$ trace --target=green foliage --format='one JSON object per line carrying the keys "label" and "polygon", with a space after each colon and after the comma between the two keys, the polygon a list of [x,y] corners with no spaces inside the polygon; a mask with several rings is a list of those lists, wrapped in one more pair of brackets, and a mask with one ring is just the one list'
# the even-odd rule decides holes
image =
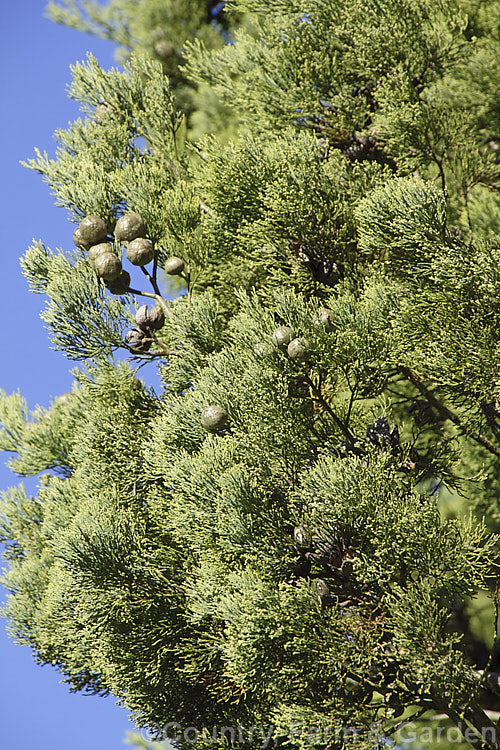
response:
{"label": "green foliage", "polygon": [[[180,70],[180,66],[184,61],[183,47],[186,41],[198,39],[210,49],[220,47],[230,38],[231,30],[238,17],[233,20],[223,13],[219,3],[202,0],[111,0],[104,6],[91,0],[62,0],[58,2],[50,1],[47,6],[47,15],[56,22],[112,41],[117,45],[116,58],[122,65],[135,53],[158,62],[170,84],[176,91],[177,102],[186,114],[196,114],[197,103],[192,86]],[[220,108],[215,98],[206,92],[206,97],[219,124],[221,121]]]}
{"label": "green foliage", "polygon": [[[112,2],[103,8],[83,1],[51,9],[59,21],[108,36],[128,49],[125,69],[104,72],[93,57],[74,67],[70,94],[81,103],[84,118],[58,133],[56,158],[40,154],[27,165],[41,174],[74,222],[91,213],[106,221],[109,245],[133,279],[116,293],[96,275],[89,247],[54,252],[35,242],[21,261],[31,289],[49,299],[42,315],[55,347],[82,363],[72,392],[30,412],[22,396],[2,394],[0,446],[13,454],[9,465],[19,476],[40,475],[37,496],[28,498],[21,484],[2,495],[0,533],[6,547],[7,616],[16,639],[31,646],[38,660],[56,665],[72,689],[112,694],[159,740],[169,723],[180,746],[190,744],[184,728],[196,728],[199,746],[240,744],[239,731],[255,728],[241,743],[260,747],[267,736],[297,748],[320,747],[345,747],[351,726],[362,749],[385,745],[398,720],[439,714],[476,733],[493,728],[498,652],[500,377],[498,107],[492,62],[498,50],[498,8],[490,2],[396,2],[243,0],[226,4],[223,23],[207,28],[209,5],[190,2],[186,26],[175,2]],[[138,212],[154,249],[154,260],[141,270],[126,265],[126,243],[112,236],[117,218]],[[170,36],[184,46],[182,73],[150,60],[152,46]],[[137,379],[138,367],[159,368],[159,394]],[[157,327],[140,323],[140,298],[157,305]],[[172,255],[176,266],[170,288],[186,292],[171,302],[163,290]],[[214,427],[202,419],[206,407],[216,407],[228,420]],[[280,343],[274,332],[285,326],[292,340]],[[229,43],[223,32],[239,24]],[[190,105],[183,99],[190,79]]]}
{"label": "green foliage", "polygon": [[[105,6],[86,0],[65,0],[63,5],[51,1],[47,7],[47,14],[56,22],[110,39],[124,48],[119,50],[120,61],[129,56],[132,49],[163,59],[178,55],[185,40],[195,34],[212,44],[221,43],[220,34],[225,25],[225,19],[221,17],[211,25],[212,14],[211,9],[216,3],[203,3],[198,0],[189,0],[182,3],[177,0],[166,2],[159,0],[114,0]],[[168,44],[172,49],[165,49]]]}
{"label": "green foliage", "polygon": [[124,742],[128,745],[132,746],[138,750],[164,750],[169,747],[167,741],[161,742],[151,742],[146,739],[139,734],[134,732],[127,732]]}
{"label": "green foliage", "polygon": [[[442,240],[445,224],[445,197],[438,188],[428,183],[400,178],[387,183],[382,187],[374,191],[360,204],[358,220],[358,235],[361,248],[369,254],[375,254],[382,246],[392,262],[409,276],[414,276],[416,270],[421,271],[425,263],[425,247],[433,247]],[[411,267],[403,262],[411,255]]]}
{"label": "green foliage", "polygon": [[[76,64],[73,68],[73,82],[69,94],[79,102],[87,116],[85,121],[79,120],[72,124],[67,131],[57,131],[55,136],[58,147],[55,160],[37,151],[37,158],[27,162],[27,166],[41,173],[55,194],[57,204],[69,208],[76,220],[88,214],[103,215],[108,221],[124,203],[126,185],[141,175],[141,166],[146,158],[153,165],[177,154],[182,145],[178,141],[182,118],[175,110],[171,90],[159,64],[147,60],[134,58],[124,66],[123,72],[113,69],[105,74],[93,56],[89,54],[87,64]],[[150,188],[152,192],[150,203],[156,202],[173,179],[168,170],[162,169],[159,185],[154,181]],[[96,114],[97,108],[104,105],[107,109],[104,119]]]}

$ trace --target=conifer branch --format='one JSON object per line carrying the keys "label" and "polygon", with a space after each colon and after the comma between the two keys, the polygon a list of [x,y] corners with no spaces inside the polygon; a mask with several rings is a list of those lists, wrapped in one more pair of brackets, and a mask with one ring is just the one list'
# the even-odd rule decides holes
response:
{"label": "conifer branch", "polygon": [[155,252],[153,260],[153,270],[152,277],[155,281],[156,283],[157,279],[158,259],[158,254],[159,253]]}
{"label": "conifer branch", "polygon": [[497,576],[495,588],[492,596],[495,610],[493,633],[493,643],[484,669],[475,672],[482,685],[500,697],[500,673],[490,671],[493,664],[499,652],[500,646],[500,599],[499,580]]}
{"label": "conifer branch", "polygon": [[410,369],[406,367],[401,367],[400,370],[409,381],[413,383],[430,404],[440,415],[443,420],[449,420],[459,427],[464,435],[468,434],[477,442],[487,449],[492,454],[500,457],[500,447],[496,445],[482,434],[474,430],[468,431],[463,425],[459,417],[438,400],[432,392],[416,377],[412,374]]}
{"label": "conifer branch", "polygon": [[438,710],[441,711],[450,718],[453,723],[460,729],[466,722],[476,732],[477,736],[482,742],[482,746],[495,750],[499,747],[498,743],[485,740],[484,728],[491,728],[493,731],[493,737],[496,737],[496,728],[484,711],[471,710],[467,710],[460,714],[451,706],[447,705],[438,699],[434,704],[438,706]]}
{"label": "conifer branch", "polygon": [[147,269],[143,266],[140,266],[141,270],[144,274],[151,284],[157,296],[161,296],[161,293],[155,276],[150,274]]}
{"label": "conifer branch", "polygon": [[336,414],[328,403],[324,398],[320,390],[316,386],[310,377],[306,373],[305,379],[312,390],[316,399],[330,415],[334,422],[338,426],[345,438],[351,442],[355,440],[355,437],[348,428]]}
{"label": "conifer branch", "polygon": [[200,206],[201,210],[212,218],[216,218],[216,214],[210,209],[207,206],[201,199],[200,202]]}
{"label": "conifer branch", "polygon": [[[500,748],[500,737],[498,737],[498,724],[494,722],[486,712],[478,705],[476,701],[472,701],[470,706],[465,709],[464,714],[465,718],[479,734],[487,747],[496,749]],[[492,738],[498,738],[492,741],[485,739],[486,730],[490,730]]]}
{"label": "conifer branch", "polygon": [[476,678],[477,677],[481,687],[488,689],[496,695],[500,697],[500,673],[494,672],[490,672],[486,670],[478,670],[475,672]]}
{"label": "conifer branch", "polygon": [[157,337],[154,331],[150,329],[149,334],[152,340],[162,351],[161,353],[151,353],[158,357],[162,353],[167,356],[181,356],[180,353],[166,347]]}
{"label": "conifer branch", "polygon": [[349,388],[350,392],[350,396],[347,414],[346,419],[346,424],[348,425],[350,420],[352,409],[355,399],[356,394],[358,389],[357,381],[352,388],[349,382],[347,372],[345,375]]}
{"label": "conifer branch", "polygon": [[487,423],[494,435],[498,438],[500,438],[500,425],[495,418],[499,416],[498,412],[492,408],[491,404],[482,404],[481,409],[486,419]]}
{"label": "conifer branch", "polygon": [[149,292],[141,290],[137,290],[129,287],[128,293],[146,297],[157,301],[164,311],[166,315],[170,318],[172,317],[172,312],[170,308],[164,298],[159,294]]}
{"label": "conifer branch", "polygon": [[446,179],[443,164],[443,160],[434,155],[434,160],[437,166],[439,171],[439,175],[441,182],[441,187],[443,194],[446,194]]}

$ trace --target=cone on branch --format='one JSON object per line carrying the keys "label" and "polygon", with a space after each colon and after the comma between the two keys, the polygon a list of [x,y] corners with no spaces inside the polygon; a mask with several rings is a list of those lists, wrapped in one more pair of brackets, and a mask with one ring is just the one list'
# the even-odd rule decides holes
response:
{"label": "cone on branch", "polygon": [[323,329],[327,332],[331,332],[335,327],[335,314],[331,309],[327,308],[321,308],[318,312],[314,317],[314,326],[319,329]]}
{"label": "cone on branch", "polygon": [[132,212],[124,215],[117,220],[115,228],[115,238],[121,242],[130,242],[140,237],[145,237],[147,230],[144,220],[136,213]]}
{"label": "cone on branch", "polygon": [[218,405],[210,405],[203,410],[201,416],[201,423],[205,430],[209,432],[215,433],[225,428],[228,420],[228,414],[225,408]]}
{"label": "cone on branch", "polygon": [[105,253],[117,255],[115,251],[112,244],[108,242],[104,242],[97,244],[93,245],[89,248],[87,257],[91,265],[95,270],[95,261],[98,256]]}
{"label": "cone on branch", "polygon": [[158,307],[151,309],[145,304],[139,307],[135,315],[136,325],[142,330],[147,331],[148,329],[157,330],[161,329],[164,325],[165,321],[165,316],[163,310]]}
{"label": "cone on branch", "polygon": [[278,348],[283,350],[286,349],[291,340],[295,338],[295,334],[292,328],[288,326],[280,326],[272,333],[272,343]]}
{"label": "cone on branch", "polygon": [[130,274],[123,269],[119,276],[112,280],[105,281],[105,285],[108,290],[113,294],[118,294],[116,295],[124,294],[129,291],[131,280]]}
{"label": "cone on branch", "polygon": [[136,351],[141,352],[147,352],[150,348],[154,340],[148,337],[147,333],[142,330],[137,328],[132,328],[125,336],[125,341],[127,345]]}
{"label": "cone on branch", "polygon": [[73,238],[76,245],[89,249],[88,248],[103,241],[107,238],[108,232],[106,221],[100,217],[95,215],[88,215],[83,219],[78,228],[74,231]]}
{"label": "cone on branch", "polygon": [[126,254],[127,259],[134,265],[139,266],[144,266],[149,264],[154,258],[155,253],[153,244],[150,240],[142,237],[139,237],[128,243]]}
{"label": "cone on branch", "polygon": [[97,275],[105,281],[109,282],[117,279],[122,274],[122,265],[120,260],[117,255],[111,252],[103,252],[98,254],[93,261],[93,267]]}
{"label": "cone on branch", "polygon": [[288,345],[287,348],[288,357],[295,362],[305,362],[310,359],[311,353],[310,346],[308,340],[303,337],[293,339]]}
{"label": "cone on branch", "polygon": [[164,265],[164,270],[167,274],[172,275],[179,275],[183,273],[185,265],[183,260],[176,256],[170,256],[166,261]]}

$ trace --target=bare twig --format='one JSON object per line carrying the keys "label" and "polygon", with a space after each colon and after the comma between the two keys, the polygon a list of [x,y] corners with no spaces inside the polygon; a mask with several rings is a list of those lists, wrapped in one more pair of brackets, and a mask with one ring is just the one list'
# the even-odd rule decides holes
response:
{"label": "bare twig", "polygon": [[348,428],[333,411],[328,403],[308,375],[306,375],[305,379],[312,390],[316,399],[323,407],[327,411],[346,439],[353,443],[355,437]]}
{"label": "bare twig", "polygon": [[201,200],[200,201],[200,206],[201,210],[212,218],[216,218],[216,214],[210,209],[207,207],[205,203]]}
{"label": "bare twig", "polygon": [[133,294],[155,299],[164,311],[167,317],[172,318],[172,312],[164,299],[160,294],[129,288],[128,292]]}

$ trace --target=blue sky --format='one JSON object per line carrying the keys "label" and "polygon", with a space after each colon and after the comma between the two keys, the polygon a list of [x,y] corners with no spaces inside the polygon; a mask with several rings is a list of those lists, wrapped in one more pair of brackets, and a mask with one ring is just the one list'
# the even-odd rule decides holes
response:
{"label": "blue sky", "polygon": [[[52,397],[71,389],[71,362],[51,349],[39,313],[43,306],[43,297],[29,293],[19,266],[19,257],[34,239],[41,239],[50,247],[72,248],[73,225],[69,222],[64,209],[56,208],[48,187],[37,174],[21,167],[18,161],[31,157],[35,146],[54,154],[53,132],[78,116],[77,105],[66,97],[66,87],[70,81],[69,65],[85,58],[87,51],[92,51],[106,69],[114,64],[112,44],[54,24],[43,17],[45,0],[17,0],[1,3],[2,43],[0,47],[0,69],[2,73],[2,116],[0,120],[2,179],[0,185],[1,236],[0,317],[2,324],[2,343],[0,359],[0,387],[10,393],[20,388],[31,409],[37,404],[48,406]],[[5,620],[0,620],[0,746],[12,750],[110,750],[124,748],[123,739],[127,730],[133,729],[125,709],[116,706],[113,699],[70,694],[68,688],[60,683],[61,676],[52,667],[36,665],[30,650],[7,637]],[[5,467],[0,455],[0,488],[4,489],[18,481]]]}

